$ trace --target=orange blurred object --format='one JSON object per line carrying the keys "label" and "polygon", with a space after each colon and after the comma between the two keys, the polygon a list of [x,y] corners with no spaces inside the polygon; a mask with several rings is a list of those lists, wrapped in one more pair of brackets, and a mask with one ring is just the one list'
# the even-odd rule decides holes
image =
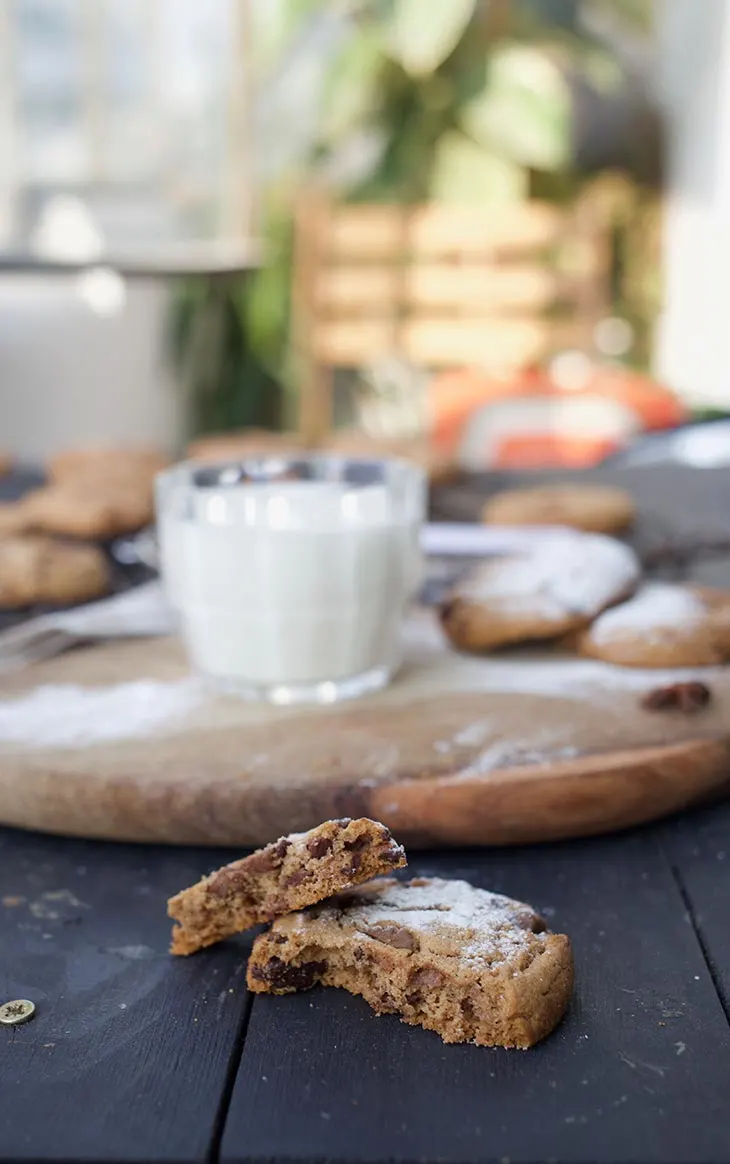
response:
{"label": "orange blurred object", "polygon": [[578,468],[589,466],[618,451],[621,446],[619,442],[606,438],[587,436],[583,438],[572,435],[547,434],[534,436],[528,434],[505,438],[502,442],[495,459],[489,463],[494,468],[532,469],[557,467]]}
{"label": "orange blurred object", "polygon": [[[676,427],[687,419],[687,412],[671,390],[647,376],[617,365],[591,364],[586,360],[579,383],[560,383],[548,368],[530,367],[507,379],[497,379],[473,367],[435,375],[429,385],[428,403],[433,441],[442,451],[457,452],[465,434],[475,428],[489,428],[487,415],[493,410],[499,414],[499,441],[492,438],[484,452],[484,465],[504,467],[579,466],[592,464],[621,447],[639,432]],[[596,415],[581,428],[581,419],[570,414],[580,410],[580,400],[585,406],[584,415],[589,415],[589,401],[605,403],[605,421]],[[514,408],[513,421],[508,417],[510,402]],[[472,447],[471,463],[476,461]]]}

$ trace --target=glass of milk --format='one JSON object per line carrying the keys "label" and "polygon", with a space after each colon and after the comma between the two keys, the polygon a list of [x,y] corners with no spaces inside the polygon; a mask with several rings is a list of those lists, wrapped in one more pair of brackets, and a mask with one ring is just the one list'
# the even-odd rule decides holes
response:
{"label": "glass of milk", "polygon": [[157,481],[157,514],[162,578],[194,668],[220,690],[278,703],[333,702],[386,686],[401,662],[401,629],[404,612],[420,581],[419,529],[426,513],[426,485],[422,470],[405,461],[347,459],[334,456],[298,454],[287,457],[254,458],[211,466],[183,463],[161,473]]}

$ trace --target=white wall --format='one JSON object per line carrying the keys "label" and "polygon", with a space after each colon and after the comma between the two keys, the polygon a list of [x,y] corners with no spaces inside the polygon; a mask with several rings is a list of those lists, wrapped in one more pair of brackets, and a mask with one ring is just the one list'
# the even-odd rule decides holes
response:
{"label": "white wall", "polygon": [[665,228],[665,307],[659,328],[655,362],[656,372],[695,405],[730,407],[730,3],[726,0],[658,0],[656,7],[659,24],[661,69],[659,87],[667,118],[669,152]]}
{"label": "white wall", "polygon": [[164,359],[164,325],[168,291],[162,282],[128,282],[126,304],[116,315],[98,316],[78,294],[76,279],[64,277],[0,276],[0,448],[32,461],[65,447],[90,443],[157,443],[175,452],[184,437],[182,396],[170,373]]}

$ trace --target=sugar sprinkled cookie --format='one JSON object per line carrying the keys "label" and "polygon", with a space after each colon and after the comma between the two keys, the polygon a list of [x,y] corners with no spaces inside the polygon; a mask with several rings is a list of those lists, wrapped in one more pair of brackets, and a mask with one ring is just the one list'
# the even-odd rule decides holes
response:
{"label": "sugar sprinkled cookie", "polygon": [[390,878],[365,886],[308,910],[277,919],[269,931],[256,939],[248,966],[247,983],[252,992],[283,994],[320,984],[341,987],[363,997],[379,1013],[397,1013],[404,1022],[437,1032],[446,1043],[471,1042],[482,1046],[529,1047],[547,1035],[557,1024],[567,1008],[572,986],[573,968],[570,944],[566,935],[548,933],[544,922],[530,906],[474,887],[463,881],[420,877],[402,884]]}
{"label": "sugar sprinkled cookie", "polygon": [[620,532],[631,524],[635,515],[634,503],[627,491],[614,486],[577,483],[565,485],[547,485],[531,488],[510,490],[498,493],[487,501],[482,510],[482,519],[485,523],[507,525],[546,525],[565,526],[582,531],[608,534]]}
{"label": "sugar sprinkled cookie", "polygon": [[172,953],[189,954],[280,915],[314,903],[340,890],[404,866],[406,862],[404,851],[384,825],[366,818],[344,819],[327,821],[307,832],[283,837],[247,857],[226,866],[170,899],[167,912],[177,923],[173,929]]}
{"label": "sugar sprinkled cookie", "polygon": [[648,668],[692,667],[719,664],[730,661],[730,592],[703,587],[649,581],[631,599],[603,613],[577,639],[580,654],[615,664]]}
{"label": "sugar sprinkled cookie", "polygon": [[531,552],[490,559],[481,563],[461,581],[440,608],[440,618],[444,631],[453,644],[462,649],[482,651],[521,641],[556,638],[585,626],[605,609],[633,593],[642,572],[635,553],[624,544],[602,535],[567,534],[563,537],[537,542]]}

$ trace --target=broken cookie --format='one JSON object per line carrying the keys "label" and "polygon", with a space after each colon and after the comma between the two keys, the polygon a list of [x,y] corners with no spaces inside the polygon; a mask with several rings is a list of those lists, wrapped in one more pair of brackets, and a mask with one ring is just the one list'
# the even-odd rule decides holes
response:
{"label": "broken cookie", "polygon": [[360,888],[302,912],[279,918],[254,944],[247,975],[248,986],[253,992],[283,994],[321,984],[342,987],[363,997],[379,1013],[396,1013],[407,1023],[437,1032],[446,1043],[469,1042],[484,1046],[529,1047],[549,1033],[563,1016],[571,994],[573,971],[571,947],[566,935],[549,933],[542,919],[527,905],[455,880],[418,878],[404,884],[391,878]]}
{"label": "broken cookie", "polygon": [[226,866],[170,899],[167,912],[178,924],[173,928],[172,953],[185,955],[276,917],[318,902],[341,890],[404,866],[406,862],[404,851],[384,825],[366,818],[344,819],[327,821],[308,832],[283,837],[248,856]]}

